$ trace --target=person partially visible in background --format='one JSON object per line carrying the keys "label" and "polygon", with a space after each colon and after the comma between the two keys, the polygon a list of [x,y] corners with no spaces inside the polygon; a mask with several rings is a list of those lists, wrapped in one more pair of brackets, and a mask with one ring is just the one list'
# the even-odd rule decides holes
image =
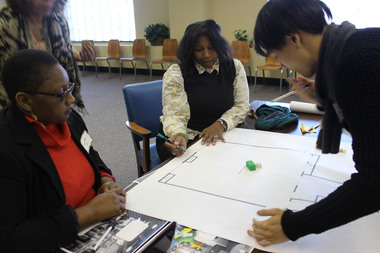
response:
{"label": "person partially visible in background", "polygon": [[[67,0],[6,0],[7,6],[0,11],[0,72],[7,58],[15,52],[22,49],[39,49],[50,53],[56,57],[59,62],[69,75],[69,81],[75,83],[73,94],[75,98],[75,104],[78,108],[83,109],[84,105],[80,92],[81,82],[80,83],[77,61],[90,61],[95,57],[95,52],[91,46],[84,46],[81,51],[76,51],[73,47],[70,39],[69,28],[63,10]],[[0,109],[10,102],[9,98],[5,91],[0,76]]]}

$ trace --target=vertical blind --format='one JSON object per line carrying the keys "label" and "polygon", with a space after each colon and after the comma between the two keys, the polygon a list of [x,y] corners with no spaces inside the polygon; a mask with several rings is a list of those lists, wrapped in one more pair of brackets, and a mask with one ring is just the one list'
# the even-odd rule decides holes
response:
{"label": "vertical blind", "polygon": [[121,41],[133,41],[136,37],[135,22],[134,13],[133,0],[69,0],[66,6],[65,11],[70,30],[71,41],[91,40],[98,41],[107,41],[111,39],[118,39]]}

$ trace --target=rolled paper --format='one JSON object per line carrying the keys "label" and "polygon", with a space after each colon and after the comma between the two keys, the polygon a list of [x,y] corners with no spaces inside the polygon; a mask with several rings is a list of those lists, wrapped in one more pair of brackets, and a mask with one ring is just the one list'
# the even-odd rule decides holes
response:
{"label": "rolled paper", "polygon": [[323,114],[324,112],[318,109],[317,105],[313,103],[302,102],[296,101],[291,101],[289,107],[292,112],[298,112],[316,114]]}

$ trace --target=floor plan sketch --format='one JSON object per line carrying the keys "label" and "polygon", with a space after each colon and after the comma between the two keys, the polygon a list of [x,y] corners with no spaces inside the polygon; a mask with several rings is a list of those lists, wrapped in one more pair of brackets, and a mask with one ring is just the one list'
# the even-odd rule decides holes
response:
{"label": "floor plan sketch", "polygon": [[[334,155],[326,155],[315,149],[315,139],[258,131],[239,129],[235,129],[225,134],[226,143],[219,142],[214,146],[207,146],[197,143],[190,147],[183,156],[174,159],[145,179],[128,193],[127,202],[127,208],[163,219],[174,219],[180,224],[245,244],[257,247],[254,240],[246,235],[246,230],[250,228],[253,218],[264,219],[256,216],[257,210],[274,207],[300,210],[322,199],[337,188],[355,172],[351,149],[349,143],[342,144],[347,152]],[[251,172],[245,165],[248,160],[261,163],[262,167]],[[290,244],[280,245],[281,252],[287,252],[285,248],[289,247],[289,252],[295,252],[293,247],[300,247],[301,244]],[[380,217],[377,213],[377,222],[380,226]]]}

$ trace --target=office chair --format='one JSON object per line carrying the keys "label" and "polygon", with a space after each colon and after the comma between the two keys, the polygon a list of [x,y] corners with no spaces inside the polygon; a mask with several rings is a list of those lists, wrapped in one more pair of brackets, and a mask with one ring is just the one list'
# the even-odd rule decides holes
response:
{"label": "office chair", "polygon": [[[265,58],[265,64],[260,66],[257,66],[255,70],[255,76],[254,87],[253,91],[256,92],[257,78],[257,71],[258,69],[262,70],[263,76],[263,83],[265,87],[265,70],[274,71],[280,70],[281,74],[280,81],[280,85],[279,94],[281,94],[282,88],[283,71],[286,70],[287,70],[287,74],[289,77],[289,72],[287,68],[281,64],[279,60],[278,60],[274,57],[269,55],[269,56]],[[290,75],[292,74],[290,70]]]}
{"label": "office chair", "polygon": [[158,60],[152,60],[150,63],[150,79],[152,79],[152,64],[161,64],[161,67],[164,72],[164,68],[163,64],[165,63],[168,63],[168,67],[172,62],[177,62],[177,50],[178,44],[177,39],[164,39],[163,43],[162,52],[162,59]]}
{"label": "office chair", "polygon": [[[95,49],[94,42],[93,40],[84,40],[81,42],[82,48],[86,46],[88,46],[92,47],[92,48],[94,51],[95,53]],[[86,62],[83,61],[83,76],[85,76],[86,66]]]}
{"label": "office chair", "polygon": [[252,77],[250,65],[250,54],[248,41],[232,41],[232,44],[231,44],[233,51],[233,57],[237,59],[242,63],[244,67],[248,67],[250,80],[250,83],[252,83]]}
{"label": "office chair", "polygon": [[120,65],[119,69],[120,75],[120,80],[121,78],[121,73],[122,65],[120,61],[120,44],[119,40],[115,40],[117,39],[113,40],[109,40],[108,45],[108,56],[106,57],[97,57],[95,58],[96,68],[96,79],[98,76],[98,71],[97,73],[98,66],[97,62],[100,61],[106,61],[108,65],[109,74],[109,78],[111,78],[111,70],[110,61],[113,60],[117,61]]}
{"label": "office chair", "polygon": [[[150,171],[153,168],[161,163],[161,161],[158,155],[155,143],[150,144],[150,139],[156,137],[159,129],[160,117],[162,114],[162,80],[158,80],[156,81],[146,82],[142,83],[130,84],[123,87],[123,93],[127,110],[128,120],[126,121],[126,125],[131,131],[136,156],[138,175],[139,177]],[[142,149],[139,143],[142,141]]]}
{"label": "office chair", "polygon": [[147,55],[146,44],[145,39],[135,39],[133,43],[132,52],[133,57],[127,58],[120,58],[120,63],[123,68],[123,62],[130,62],[134,71],[135,80],[137,80],[137,75],[136,62],[139,60],[145,61],[146,64],[148,69],[150,68],[146,59]]}

